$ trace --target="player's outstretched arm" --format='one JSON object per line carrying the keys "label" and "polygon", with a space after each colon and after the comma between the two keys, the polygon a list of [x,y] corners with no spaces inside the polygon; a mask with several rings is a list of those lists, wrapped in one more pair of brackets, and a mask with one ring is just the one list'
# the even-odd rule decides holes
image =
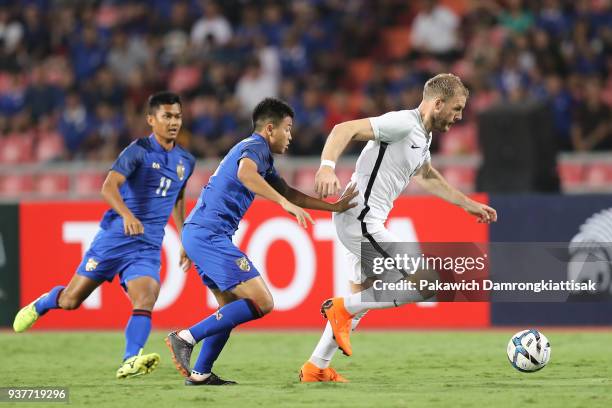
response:
{"label": "player's outstretched arm", "polygon": [[257,164],[252,160],[246,157],[241,159],[238,168],[237,175],[238,179],[242,182],[245,187],[254,193],[279,204],[284,209],[291,214],[295,216],[299,224],[306,228],[307,222],[314,223],[309,214],[301,208],[292,203],[272,187],[257,171]]}
{"label": "player's outstretched arm", "polygon": [[103,184],[101,193],[106,202],[123,218],[124,226],[124,233],[127,235],[138,235],[144,233],[144,227],[141,222],[137,219],[124,203],[119,190],[120,186],[126,181],[126,177],[117,171],[110,170]]}
{"label": "player's outstretched arm", "polygon": [[333,203],[330,203],[320,199],[312,197],[297,190],[287,184],[284,179],[279,178],[270,183],[272,187],[292,203],[302,208],[312,209],[333,212],[343,212],[354,207],[358,204],[351,202],[358,194],[355,188],[355,185],[350,186],[344,193],[340,199]]}
{"label": "player's outstretched arm", "polygon": [[479,223],[489,223],[497,221],[497,213],[493,208],[473,200],[449,184],[444,178],[436,169],[432,167],[430,162],[425,162],[414,176],[414,180],[423,188],[427,191],[445,200],[462,208],[469,213],[477,217]]}
{"label": "player's outstretched arm", "polygon": [[[180,237],[185,219],[185,187],[183,187],[179,193],[177,199],[173,208],[172,215],[177,229]],[[181,244],[180,255],[180,265],[183,271],[186,272],[191,268],[191,261],[188,257],[184,249]]]}
{"label": "player's outstretched arm", "polygon": [[319,198],[325,198],[328,196],[337,194],[341,187],[338,179],[334,172],[335,164],[343,151],[351,140],[366,141],[374,139],[374,133],[369,119],[360,119],[341,123],[335,126],[330,133],[324,146],[321,157],[321,166],[315,177],[315,191],[319,196]]}

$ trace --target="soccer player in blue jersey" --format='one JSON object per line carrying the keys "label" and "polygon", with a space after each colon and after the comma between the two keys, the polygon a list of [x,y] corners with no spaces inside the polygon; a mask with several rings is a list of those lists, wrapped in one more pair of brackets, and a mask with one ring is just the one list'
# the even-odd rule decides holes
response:
{"label": "soccer player in blue jersey", "polygon": [[[262,317],[273,310],[273,299],[266,284],[249,258],[234,245],[231,239],[240,221],[251,204],[256,194],[277,203],[296,218],[299,224],[305,227],[313,220],[303,208],[340,212],[355,206],[349,201],[357,195],[351,188],[336,203],[329,203],[306,195],[288,186],[274,168],[272,153],[284,154],[290,142],[294,114],[291,107],[278,99],[266,98],[257,105],[252,116],[254,131],[252,135],[235,145],[225,157],[203,190],[195,207],[189,215],[183,228],[182,239],[187,254],[193,261],[205,285],[209,287],[219,303],[218,311],[188,329],[170,333],[166,340],[177,368],[186,378],[185,385],[223,385],[236,383],[219,378],[212,371],[212,366],[226,343],[233,328],[240,324]],[[204,339],[201,351],[192,371],[190,367],[190,358],[194,345]]]}
{"label": "soccer player in blue jersey", "polygon": [[[171,213],[180,232],[185,216],[185,205],[184,196],[185,186],[194,169],[195,158],[175,143],[182,123],[182,106],[178,96],[168,92],[160,92],[149,97],[147,120],[152,129],[152,135],[134,141],[119,156],[110,170],[102,188],[102,195],[111,207],[104,215],[99,230],[72,279],[67,286],[57,286],[20,310],[15,318],[13,326],[16,332],[22,332],[28,329],[42,316],[52,309],[74,310],[104,281],[111,281],[118,274],[122,286],[127,292],[134,308],[125,330],[126,346],[123,361],[116,374],[117,379],[151,373],[160,362],[158,353],[143,354],[142,350],[151,331],[151,314],[160,290],[160,253],[165,227]],[[180,259],[184,270],[188,269],[191,262],[182,249]]]}

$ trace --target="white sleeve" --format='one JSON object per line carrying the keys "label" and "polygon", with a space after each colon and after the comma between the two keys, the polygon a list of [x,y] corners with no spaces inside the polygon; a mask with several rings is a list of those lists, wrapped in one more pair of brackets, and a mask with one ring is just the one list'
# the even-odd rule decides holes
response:
{"label": "white sleeve", "polygon": [[410,111],[405,110],[401,111],[397,111],[389,112],[380,116],[369,118],[373,131],[375,140],[387,143],[394,143],[408,136],[415,124],[413,119],[410,114]]}

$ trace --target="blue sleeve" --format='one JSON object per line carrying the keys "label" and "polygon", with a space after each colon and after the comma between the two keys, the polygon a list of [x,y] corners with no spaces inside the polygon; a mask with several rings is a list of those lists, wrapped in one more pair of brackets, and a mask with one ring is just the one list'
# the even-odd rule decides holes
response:
{"label": "blue sleeve", "polygon": [[258,171],[261,171],[265,169],[265,161],[263,152],[259,145],[255,144],[251,144],[247,145],[245,144],[242,148],[239,157],[237,161],[239,161],[244,158],[248,158],[252,160],[256,163]]}
{"label": "blue sleeve", "polygon": [[126,148],[122,151],[114,163],[111,169],[123,175],[127,178],[140,166],[144,159],[145,152],[143,148],[139,146],[135,143],[132,143]]}

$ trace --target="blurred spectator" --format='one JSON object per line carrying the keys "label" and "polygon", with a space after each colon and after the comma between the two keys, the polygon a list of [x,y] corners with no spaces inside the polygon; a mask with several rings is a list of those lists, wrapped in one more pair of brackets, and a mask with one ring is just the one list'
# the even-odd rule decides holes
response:
{"label": "blurred spectator", "polygon": [[112,45],[109,52],[107,63],[113,74],[122,84],[129,84],[130,78],[134,72],[144,68],[145,64],[150,63],[150,51],[146,42],[139,37],[134,37],[128,38],[125,32],[118,29],[113,35],[112,40]]}
{"label": "blurred spectator", "polygon": [[572,99],[571,95],[565,87],[561,77],[558,75],[550,75],[546,80],[546,94],[553,111],[554,125],[557,136],[558,146],[559,150],[566,151],[571,151],[573,147],[571,140],[572,116]]}
{"label": "blurred spectator", "polygon": [[8,9],[4,8],[0,8],[0,42],[5,48],[8,53],[15,51],[21,40],[24,32],[22,24],[17,19],[13,19]]}
{"label": "blurred spectator", "polygon": [[298,39],[298,33],[294,31],[290,31],[285,37],[281,48],[279,54],[282,75],[286,77],[299,77],[305,74],[309,68],[305,49]]}
{"label": "blurred spectator", "polygon": [[326,112],[325,107],[322,103],[320,94],[315,88],[309,88],[304,91],[302,99],[293,103],[296,115],[294,125],[295,127],[293,131],[294,135],[290,148],[291,154],[304,155],[319,155],[323,145],[326,135],[324,135],[322,130],[324,125]]}
{"label": "blurred spectator", "polygon": [[584,98],[579,104],[575,112],[574,123],[572,127],[572,141],[575,149],[579,151],[602,150],[608,150],[612,148],[612,113],[609,107],[603,104],[601,98],[601,85],[598,79],[590,78],[584,85]]}
{"label": "blurred spectator", "polygon": [[236,142],[236,134],[238,125],[231,109],[228,110],[228,105],[222,106],[217,99],[211,96],[204,96],[202,97],[197,97],[192,105],[192,128],[191,149],[200,157],[219,157],[225,154]]}
{"label": "blurred spectator", "polygon": [[522,0],[506,0],[508,9],[502,11],[499,18],[501,25],[508,30],[517,34],[525,33],[534,25],[534,16],[524,5]]}
{"label": "blurred spectator", "polygon": [[281,45],[282,39],[287,26],[283,19],[283,12],[279,4],[269,3],[264,7],[263,14],[263,23],[261,27],[267,43],[271,45],[277,47]]}
{"label": "blurred spectator", "polygon": [[261,100],[266,97],[276,97],[278,93],[278,82],[276,76],[272,73],[264,71],[258,58],[252,58],[247,64],[243,75],[238,81],[236,88],[236,97],[240,103],[241,107],[241,113],[248,118],[252,111]]}
{"label": "blurred spectator", "polygon": [[536,25],[545,31],[552,37],[560,38],[570,31],[572,22],[570,17],[565,12],[560,0],[543,0],[543,4],[536,19]]}
{"label": "blurred spectator", "polygon": [[48,28],[42,17],[41,12],[35,4],[29,4],[23,9],[24,31],[23,41],[26,48],[31,57],[38,59],[48,54],[51,44],[48,32]]}
{"label": "blurred spectator", "polygon": [[60,108],[63,101],[63,92],[59,87],[46,83],[44,76],[44,72],[42,67],[36,67],[31,70],[29,84],[25,93],[25,103],[29,108],[32,119],[36,121],[42,116],[52,113]]}
{"label": "blurred spectator", "polygon": [[227,110],[228,104],[222,106],[215,98],[209,97],[204,97],[195,99],[192,112],[193,118],[191,148],[199,157],[219,157],[225,154],[236,142],[238,126],[234,115],[232,115],[232,109]]}
{"label": "blurred spectator", "polygon": [[234,44],[238,52],[245,54],[253,50],[253,41],[254,39],[263,35],[262,27],[257,9],[252,5],[246,5],[242,9],[241,21],[236,30],[234,37]]}
{"label": "blurred spectator", "polygon": [[194,46],[201,49],[205,47],[207,38],[211,38],[213,44],[219,46],[224,46],[232,39],[232,29],[227,19],[222,15],[218,4],[214,1],[206,1],[204,7],[204,14],[193,26],[191,33],[191,41]]}
{"label": "blurred spectator", "polygon": [[104,64],[106,56],[106,52],[98,37],[95,27],[87,26],[82,29],[81,35],[75,39],[70,51],[77,81],[82,81],[91,78],[100,67]]}
{"label": "blurred spectator", "polygon": [[459,20],[452,10],[442,5],[436,0],[423,0],[423,8],[416,16],[412,26],[411,39],[413,48],[417,51],[433,54],[440,58],[445,58],[455,56],[455,52],[458,48],[458,36]]}
{"label": "blurred spectator", "polygon": [[65,106],[61,114],[58,126],[63,138],[69,157],[75,157],[81,147],[82,143],[88,136],[93,129],[93,120],[82,102],[79,94],[75,91],[71,91],[66,98]]}
{"label": "blurred spectator", "polygon": [[94,79],[88,82],[81,88],[83,89],[82,94],[85,104],[89,110],[94,110],[99,103],[103,103],[118,107],[123,107],[125,93],[123,87],[116,82],[116,78],[108,68],[101,68],[96,74]]}
{"label": "blurred spectator", "polygon": [[540,70],[545,74],[556,74],[565,75],[567,71],[566,65],[562,55],[559,43],[551,41],[551,37],[546,31],[537,29],[532,34],[532,48],[536,63]]}
{"label": "blurred spectator", "polygon": [[106,102],[103,102],[97,105],[92,125],[92,131],[88,136],[84,143],[83,149],[86,153],[86,157],[104,161],[112,161],[116,156],[120,138],[122,137],[125,129],[125,123],[123,118],[116,109],[116,105],[114,106]]}
{"label": "blurred spectator", "polygon": [[16,74],[10,74],[7,78],[7,84],[4,90],[0,90],[0,114],[10,116],[17,114],[26,106],[25,91],[21,75],[14,73]]}
{"label": "blurred spectator", "polygon": [[[548,100],[554,112],[556,131],[562,148],[587,150],[612,148],[603,130],[612,101],[612,1],[581,0],[477,0],[463,1],[464,8],[445,0],[371,2],[363,0],[270,1],[258,2],[203,0],[102,1],[18,0],[2,2],[0,9],[0,132],[4,138],[11,132],[9,147],[0,149],[15,161],[26,151],[25,159],[52,160],[58,158],[105,159],[134,139],[150,132],[144,120],[146,98],[159,89],[173,89],[182,94],[185,126],[180,138],[199,157],[218,157],[231,143],[250,132],[250,111],[265,96],[281,96],[293,105],[296,112],[296,137],[289,152],[294,155],[318,155],[326,135],[337,122],[418,106],[424,80],[438,72],[453,72],[463,78],[471,93],[462,124],[473,126],[475,115],[494,104],[534,97]],[[57,144],[58,135],[45,137],[54,126],[63,140]],[[405,45],[396,53],[392,49],[404,39]],[[592,82],[601,84],[597,97]],[[40,136],[30,137],[34,128]]]}

